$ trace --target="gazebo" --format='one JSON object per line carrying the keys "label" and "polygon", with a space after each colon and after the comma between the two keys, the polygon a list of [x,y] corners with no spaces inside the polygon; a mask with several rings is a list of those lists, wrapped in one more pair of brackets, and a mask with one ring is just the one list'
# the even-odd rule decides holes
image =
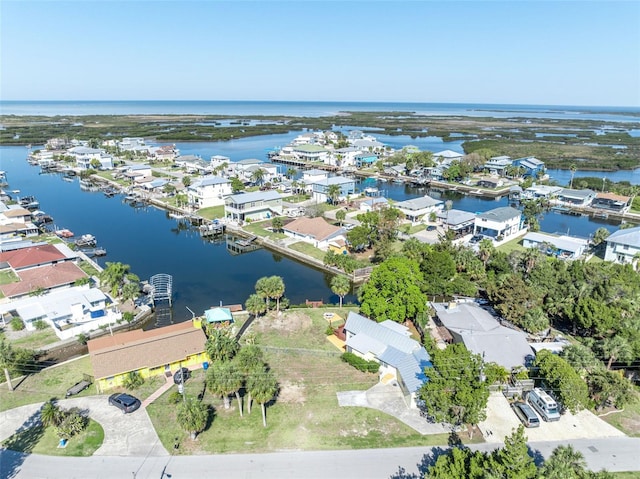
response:
{"label": "gazebo", "polygon": [[233,317],[231,312],[229,308],[223,307],[216,307],[205,311],[205,319],[208,324],[215,323],[233,322]]}

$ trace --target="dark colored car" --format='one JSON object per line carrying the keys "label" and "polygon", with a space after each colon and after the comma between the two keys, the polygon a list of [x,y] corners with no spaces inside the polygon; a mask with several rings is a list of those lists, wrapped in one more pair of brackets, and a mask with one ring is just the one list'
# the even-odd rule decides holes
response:
{"label": "dark colored car", "polygon": [[434,225],[429,225],[426,227],[426,231],[433,231],[437,230],[437,227]]}
{"label": "dark colored car", "polygon": [[475,244],[480,242],[483,238],[483,236],[481,235],[474,235],[469,242],[471,244]]}
{"label": "dark colored car", "polygon": [[187,381],[190,377],[191,373],[189,369],[185,367],[182,367],[182,368],[175,372],[173,376],[174,383],[177,384],[182,384]]}
{"label": "dark colored car", "polygon": [[112,394],[109,398],[109,404],[115,406],[123,411],[123,413],[130,413],[136,411],[141,405],[140,400],[128,394],[122,393]]}

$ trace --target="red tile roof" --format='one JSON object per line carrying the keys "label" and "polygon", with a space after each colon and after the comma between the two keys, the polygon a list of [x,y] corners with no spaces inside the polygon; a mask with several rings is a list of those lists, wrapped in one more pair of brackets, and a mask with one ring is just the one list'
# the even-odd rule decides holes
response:
{"label": "red tile roof", "polygon": [[303,217],[295,220],[287,224],[283,227],[284,230],[304,235],[310,236],[319,241],[321,241],[334,234],[340,230],[340,228],[329,224],[322,217],[311,218]]}
{"label": "red tile roof", "polygon": [[65,259],[66,257],[58,248],[53,245],[42,245],[10,251],[0,253],[0,262],[6,262],[14,269],[19,269],[27,267],[46,264]]}
{"label": "red tile roof", "polygon": [[65,285],[72,284],[79,279],[87,277],[86,273],[73,263],[69,262],[55,264],[18,271],[16,272],[21,281],[0,286],[0,291],[7,297],[11,297],[26,294],[40,288],[47,289]]}

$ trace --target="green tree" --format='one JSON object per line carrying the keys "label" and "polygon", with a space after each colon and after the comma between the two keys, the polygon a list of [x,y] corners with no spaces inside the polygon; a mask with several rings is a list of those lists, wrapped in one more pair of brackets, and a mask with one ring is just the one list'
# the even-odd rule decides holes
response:
{"label": "green tree", "polygon": [[575,450],[572,445],[562,445],[555,448],[550,456],[544,463],[540,470],[541,476],[547,479],[578,479],[582,478],[587,466],[584,456],[580,452]]}
{"label": "green tree", "polygon": [[533,366],[538,368],[539,375],[545,382],[550,389],[553,390],[563,407],[573,412],[576,412],[588,406],[589,402],[589,398],[587,384],[565,359],[546,350],[538,352]]}
{"label": "green tree", "polygon": [[61,418],[58,424],[54,425],[57,436],[61,439],[68,439],[76,435],[84,430],[88,423],[88,418],[84,415],[81,412],[78,408],[74,408],[67,411],[61,412]]}
{"label": "green tree", "polygon": [[268,278],[268,283],[269,299],[276,299],[276,310],[279,314],[280,310],[280,301],[284,294],[285,290],[285,285],[283,279],[279,276],[272,276]]}
{"label": "green tree", "polygon": [[480,241],[478,245],[479,249],[478,251],[478,255],[480,259],[483,263],[486,268],[488,262],[495,252],[495,248],[491,240],[485,238]]}
{"label": "green tree", "polygon": [[346,212],[344,209],[340,209],[336,211],[335,216],[337,221],[339,221],[339,225],[342,227],[344,221],[346,217]]}
{"label": "green tree", "polygon": [[593,245],[596,246],[603,244],[610,234],[610,233],[606,228],[600,227],[594,233],[592,240]]}
{"label": "green tree", "polygon": [[432,358],[433,368],[426,371],[429,380],[421,387],[419,394],[424,404],[426,414],[437,422],[446,422],[456,426],[468,423],[474,425],[486,418],[485,410],[489,395],[489,387],[482,377],[482,361],[480,355],[475,355],[468,351],[462,343],[448,345],[444,350],[433,350]]}
{"label": "green tree", "polygon": [[0,338],[0,367],[3,368],[9,391],[13,391],[14,389],[11,380],[10,370],[14,365],[15,357],[15,353],[12,346],[10,342],[4,338]]}
{"label": "green tree", "polygon": [[195,439],[198,433],[202,432],[206,426],[209,415],[209,411],[207,406],[193,397],[189,397],[184,401],[179,403],[177,407],[177,422],[184,430],[190,433],[191,439]]}
{"label": "green tree", "polygon": [[130,371],[125,377],[123,382],[123,386],[127,389],[136,389],[144,384],[145,381],[141,374],[137,371]]}
{"label": "green tree", "polygon": [[106,262],[106,268],[98,275],[102,285],[110,289],[112,295],[116,296],[126,276],[129,272],[131,266],[118,262]]}
{"label": "green tree", "polygon": [[252,182],[258,185],[262,185],[265,176],[265,172],[262,168],[258,168],[252,172],[251,177]]}
{"label": "green tree", "polygon": [[132,300],[136,299],[140,294],[140,288],[138,282],[126,282],[122,287],[121,293],[121,297],[123,301]]}
{"label": "green tree", "polygon": [[332,278],[331,283],[331,289],[333,293],[339,296],[340,300],[340,308],[342,308],[343,301],[344,297],[350,292],[351,288],[351,283],[349,279],[345,276],[337,275]]}
{"label": "green tree", "polygon": [[274,216],[271,222],[272,228],[274,232],[281,232],[283,228],[283,221],[282,217],[278,216]]}
{"label": "green tree", "polygon": [[239,192],[243,190],[244,189],[244,185],[242,181],[236,176],[235,176],[231,178],[230,179],[232,191],[234,194]]}
{"label": "green tree", "polygon": [[206,380],[207,386],[214,394],[223,398],[224,409],[230,409],[230,404],[229,395],[234,393],[238,401],[238,405],[240,412],[240,416],[242,416],[242,405],[240,400],[239,391],[243,384],[243,376],[236,363],[232,361],[215,363],[207,370]]}
{"label": "green tree", "polygon": [[263,298],[259,295],[254,293],[249,296],[245,303],[245,309],[251,314],[258,316],[266,312],[267,307]]}
{"label": "green tree", "polygon": [[271,372],[264,370],[262,372],[251,376],[247,382],[247,387],[249,390],[252,397],[261,405],[263,424],[266,428],[266,403],[270,401],[276,394],[278,390],[277,380]]}
{"label": "green tree", "polygon": [[339,198],[341,193],[341,188],[338,184],[333,184],[328,186],[326,193],[330,203],[333,205],[337,204]]}
{"label": "green tree", "polygon": [[619,335],[615,335],[602,341],[600,347],[604,356],[608,358],[607,369],[610,370],[613,362],[617,361],[629,363],[634,357],[633,351],[627,339],[623,336]]}
{"label": "green tree", "polygon": [[213,361],[230,361],[235,356],[239,349],[239,345],[236,338],[226,329],[210,329],[208,337],[205,346],[206,351],[209,357]]}
{"label": "green tree", "polygon": [[264,299],[266,307],[266,311],[269,311],[270,289],[270,282],[269,277],[262,277],[257,280],[255,286],[256,294]]}
{"label": "green tree", "polygon": [[48,400],[50,401],[45,402],[40,411],[40,416],[42,423],[44,427],[57,426],[62,421],[63,417],[62,411],[59,407],[53,400]]}
{"label": "green tree", "polygon": [[188,187],[191,185],[192,181],[191,177],[186,175],[182,177],[182,180],[181,180],[184,187]]}
{"label": "green tree", "polygon": [[361,312],[379,322],[389,319],[401,323],[410,318],[414,318],[426,309],[426,299],[422,293],[421,288],[423,281],[417,262],[401,257],[392,257],[382,263],[374,269],[368,282],[364,284],[360,292]]}
{"label": "green tree", "polygon": [[500,476],[509,479],[532,479],[537,477],[537,470],[533,458],[529,455],[528,448],[524,432],[524,428],[521,424],[511,435],[506,437],[504,447],[497,450],[493,453],[494,462],[497,466]]}

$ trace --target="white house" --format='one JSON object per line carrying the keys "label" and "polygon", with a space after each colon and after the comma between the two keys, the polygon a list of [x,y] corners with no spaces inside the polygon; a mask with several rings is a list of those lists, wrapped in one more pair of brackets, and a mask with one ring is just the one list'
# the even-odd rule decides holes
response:
{"label": "white house", "polygon": [[419,390],[428,379],[425,370],[432,367],[429,355],[423,346],[412,338],[407,326],[388,320],[378,323],[356,313],[349,312],[344,328],[346,351],[357,355],[367,360],[380,362],[379,376],[381,381],[396,380],[408,407],[417,408]]}
{"label": "white house", "polygon": [[360,202],[359,209],[364,212],[377,211],[381,209],[389,206],[389,201],[384,197],[372,197]]}
{"label": "white house", "polygon": [[305,191],[310,193],[312,191],[312,187],[313,183],[320,181],[326,180],[329,176],[329,172],[324,170],[315,169],[311,169],[303,172],[302,180],[299,182],[305,185]]}
{"label": "white house", "polygon": [[259,191],[248,193],[244,193],[228,196],[225,200],[225,217],[235,221],[258,221],[273,217],[275,215],[282,215],[283,210],[282,197],[277,191],[270,190],[268,191]]}
{"label": "white house", "polygon": [[293,146],[293,154],[298,160],[306,162],[318,162],[323,163],[329,159],[329,151],[323,147],[319,145],[313,144],[302,144],[304,145]]}
{"label": "white house", "polygon": [[591,202],[596,196],[596,192],[592,190],[588,189],[580,189],[582,190],[563,188],[557,195],[557,202],[568,205],[581,207],[588,206]]}
{"label": "white house", "polygon": [[522,214],[520,210],[510,207],[500,207],[477,215],[475,219],[474,230],[474,234],[478,234],[486,236],[499,241],[505,240],[518,234],[522,229]]}
{"label": "white house", "polygon": [[635,228],[621,229],[611,234],[606,240],[605,261],[610,261],[622,264],[633,264],[636,268],[638,264],[638,256],[640,256],[640,227],[633,227]]}
{"label": "white house", "polygon": [[523,246],[527,248],[534,248],[538,249],[546,254],[554,255],[562,259],[577,259],[585,253],[589,243],[587,239],[568,236],[567,235],[557,236],[539,232],[528,232],[523,239]]}
{"label": "white house", "polygon": [[424,196],[396,203],[394,207],[401,211],[410,222],[418,222],[424,217],[432,213],[436,213],[443,208],[443,201],[432,198],[427,195]]}
{"label": "white house", "polygon": [[233,193],[230,181],[224,178],[216,176],[205,176],[193,182],[187,189],[188,203],[196,209],[206,208],[214,206],[223,205],[225,198]]}
{"label": "white house", "polygon": [[347,196],[355,193],[355,180],[353,179],[340,176],[335,176],[314,182],[312,185],[313,199],[319,203],[324,203],[328,201],[329,188],[333,185],[339,186],[340,190],[338,197],[338,201],[342,201],[346,199]]}
{"label": "white house", "polygon": [[334,150],[333,155],[334,160],[330,162],[332,165],[344,167],[351,167],[355,166],[355,157],[362,152],[362,150],[352,146],[348,146],[350,147],[345,147]]}

